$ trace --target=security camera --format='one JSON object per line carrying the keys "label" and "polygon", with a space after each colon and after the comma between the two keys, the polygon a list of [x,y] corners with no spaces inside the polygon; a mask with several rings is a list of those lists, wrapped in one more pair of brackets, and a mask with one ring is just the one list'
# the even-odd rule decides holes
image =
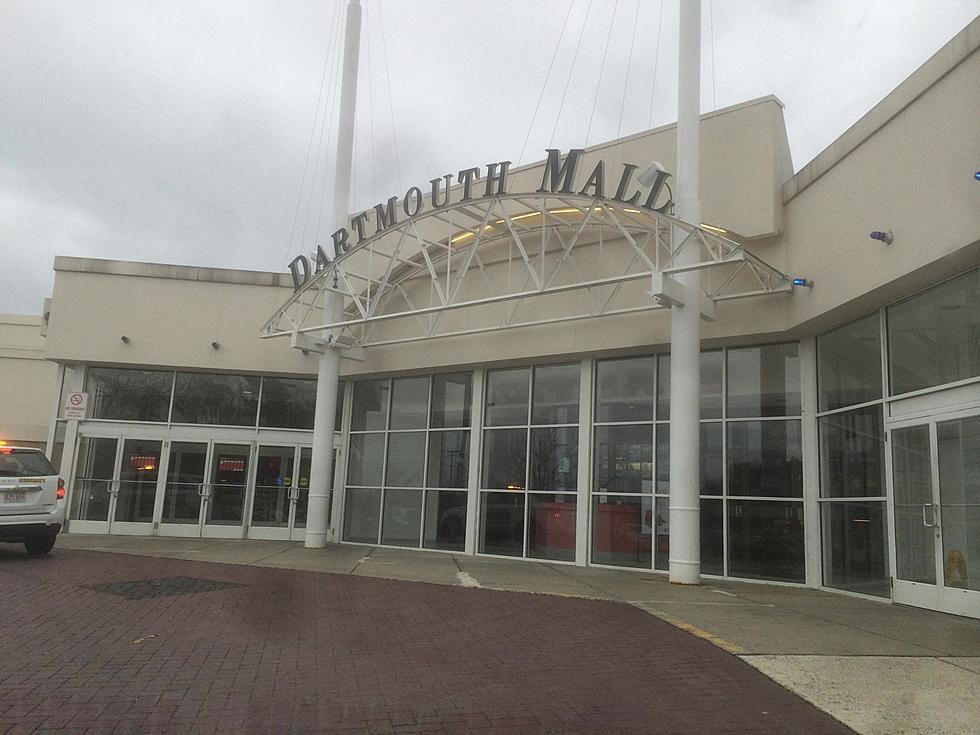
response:
{"label": "security camera", "polygon": [[212,341],[211,344],[212,349],[217,350],[220,348],[220,343],[216,341]]}

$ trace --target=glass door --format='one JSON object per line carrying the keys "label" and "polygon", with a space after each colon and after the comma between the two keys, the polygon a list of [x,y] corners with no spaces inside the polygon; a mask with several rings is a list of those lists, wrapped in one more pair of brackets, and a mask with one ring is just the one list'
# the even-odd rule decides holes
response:
{"label": "glass door", "polygon": [[116,490],[117,451],[119,442],[116,438],[82,436],[79,441],[79,447],[75,478],[71,486],[70,515],[69,525],[71,532],[105,534],[109,533],[109,521]]}
{"label": "glass door", "polygon": [[257,451],[255,481],[248,538],[295,540],[304,540],[308,502],[311,449],[307,447],[281,446],[260,446]]}
{"label": "glass door", "polygon": [[160,522],[160,534],[172,536],[201,536],[201,519],[209,446],[208,442],[171,441],[170,445]]}
{"label": "glass door", "polygon": [[203,525],[202,532],[205,537],[242,538],[245,503],[251,451],[251,445],[239,444],[213,443],[208,478],[203,490],[202,517]]}
{"label": "glass door", "polygon": [[137,535],[148,535],[152,533],[157,488],[160,475],[160,464],[162,452],[162,440],[143,440],[126,438],[122,443],[122,450],[119,460],[115,485],[114,506],[112,511],[110,533]]}
{"label": "glass door", "polygon": [[895,560],[894,601],[957,614],[980,618],[980,415],[895,428],[891,430],[891,471]]}

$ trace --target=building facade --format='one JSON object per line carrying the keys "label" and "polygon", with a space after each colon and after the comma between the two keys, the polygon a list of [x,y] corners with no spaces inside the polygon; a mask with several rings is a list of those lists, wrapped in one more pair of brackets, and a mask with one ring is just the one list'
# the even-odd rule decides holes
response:
{"label": "building facade", "polygon": [[[702,116],[703,217],[707,224],[688,233],[720,259],[705,266],[708,293],[701,354],[701,570],[704,575],[814,586],[980,617],[980,183],[974,176],[980,142],[980,22],[973,23],[812,162],[793,176],[779,100],[767,96]],[[648,248],[622,220],[646,217],[636,206],[586,183],[576,196],[532,198],[548,179],[546,163],[513,170],[506,209],[491,190],[477,203],[453,188],[438,237],[415,215],[366,246],[380,251],[414,226],[417,239],[445,249],[445,280],[426,254],[382,253],[394,267],[365,281],[393,283],[388,301],[372,306],[375,286],[351,287],[347,309],[353,346],[343,363],[329,529],[333,541],[665,571],[669,552],[669,316],[667,292],[633,276],[671,267],[657,259],[663,219],[649,215]],[[69,532],[302,539],[306,522],[317,358],[311,342],[259,338],[260,328],[294,296],[290,275],[58,257],[43,354],[58,373],[42,402],[50,418],[48,442],[70,486]],[[675,130],[668,126],[582,151],[582,175],[656,159],[672,170]],[[72,391],[89,395],[85,418],[63,420],[63,407]],[[505,303],[501,296],[536,282],[534,297]],[[736,294],[725,290],[744,277],[761,284]],[[424,307],[466,297],[467,309]],[[450,281],[471,266],[479,282]],[[588,286],[573,291],[560,267]],[[787,276],[809,283],[790,288]]]}

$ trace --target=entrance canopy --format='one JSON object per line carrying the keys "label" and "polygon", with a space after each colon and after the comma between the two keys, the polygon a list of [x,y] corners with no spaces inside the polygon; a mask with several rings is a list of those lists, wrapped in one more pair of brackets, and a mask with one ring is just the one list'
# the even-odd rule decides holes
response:
{"label": "entrance canopy", "polygon": [[[505,194],[453,203],[393,222],[374,234],[352,242],[348,251],[319,267],[273,315],[261,330],[264,338],[291,336],[298,347],[304,334],[346,347],[368,347],[664,309],[684,298],[671,276],[684,271],[701,270],[703,317],[710,319],[717,301],[791,291],[791,279],[711,229],[687,223],[657,211],[619,201],[575,194],[528,193]],[[329,289],[343,295],[343,319],[327,323],[323,315],[324,291]],[[678,267],[678,255],[694,249],[698,257],[679,260],[690,264]],[[404,214],[389,203],[389,215]]]}

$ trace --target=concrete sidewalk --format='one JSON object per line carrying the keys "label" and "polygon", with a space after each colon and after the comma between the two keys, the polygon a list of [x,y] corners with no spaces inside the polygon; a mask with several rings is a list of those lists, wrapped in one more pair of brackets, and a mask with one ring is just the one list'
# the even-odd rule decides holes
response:
{"label": "concrete sidewalk", "polygon": [[711,580],[697,588],[671,586],[663,575],[440,553],[342,545],[312,551],[295,542],[62,535],[57,547],[298,570],[626,602],[731,652],[860,733],[980,733],[980,621],[796,587]]}

